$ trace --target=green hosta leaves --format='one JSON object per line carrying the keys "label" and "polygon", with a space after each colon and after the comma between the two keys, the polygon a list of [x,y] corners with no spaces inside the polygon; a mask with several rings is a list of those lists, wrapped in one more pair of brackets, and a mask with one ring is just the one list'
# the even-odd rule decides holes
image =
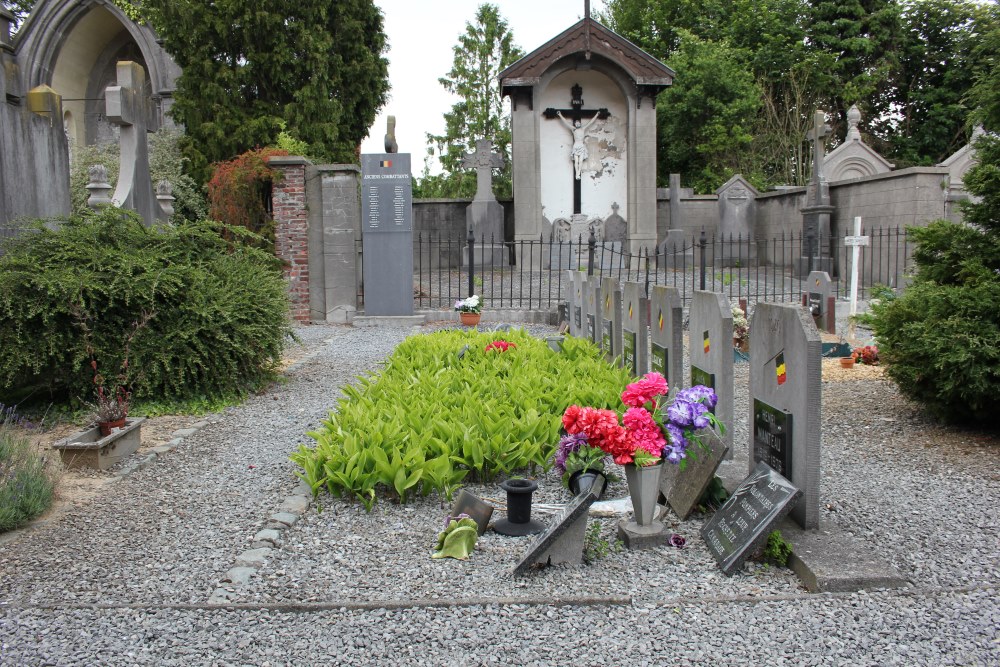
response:
{"label": "green hosta leaves", "polygon": [[[307,434],[316,440],[315,448],[300,447],[291,458],[303,468],[301,475],[317,493],[324,485],[330,493],[356,497],[370,507],[378,488],[405,502],[416,494],[440,493],[449,498],[468,474],[483,481],[531,467],[547,468],[558,440],[562,412],[571,404],[618,407],[620,390],[629,380],[625,371],[608,366],[594,346],[583,339],[567,339],[561,355],[521,330],[506,332],[447,331],[409,337],[386,362],[383,371],[342,388],[342,398],[319,430]],[[490,340],[505,339],[517,345],[507,351],[483,352]],[[457,352],[467,345],[469,350],[459,359]]]}

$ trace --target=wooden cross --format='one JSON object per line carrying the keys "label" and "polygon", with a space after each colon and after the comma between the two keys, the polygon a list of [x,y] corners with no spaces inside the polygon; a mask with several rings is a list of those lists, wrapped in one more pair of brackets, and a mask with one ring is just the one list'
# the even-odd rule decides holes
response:
{"label": "wooden cross", "polygon": [[[584,103],[582,96],[582,87],[578,84],[574,84],[571,89],[571,107],[567,109],[546,108],[543,112],[543,116],[550,120],[558,118],[561,113],[572,125],[595,116],[601,119],[606,119],[611,115],[607,108],[593,109],[583,109]],[[573,211],[575,215],[581,213],[581,181],[575,171],[571,171],[573,186]]]}
{"label": "wooden cross", "polygon": [[816,185],[815,201],[818,205],[822,202],[821,181],[824,180],[823,167],[825,145],[824,138],[830,134],[831,129],[830,125],[825,122],[825,111],[817,109],[814,115],[814,120],[813,127],[807,134],[807,138],[813,142],[814,146],[814,161],[813,180]]}
{"label": "wooden cross", "polygon": [[488,139],[477,140],[475,152],[464,154],[462,165],[465,168],[475,168],[477,172],[477,191],[475,197],[475,201],[490,201],[495,200],[492,190],[492,169],[504,167],[504,159],[502,155],[492,152],[492,142]]}

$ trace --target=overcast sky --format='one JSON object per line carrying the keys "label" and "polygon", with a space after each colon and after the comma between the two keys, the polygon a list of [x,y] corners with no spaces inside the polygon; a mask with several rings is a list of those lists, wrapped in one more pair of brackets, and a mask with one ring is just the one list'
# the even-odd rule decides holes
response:
{"label": "overcast sky", "polygon": [[[437,81],[452,68],[453,50],[467,22],[471,22],[480,3],[475,0],[374,0],[385,15],[385,27],[390,49],[387,55],[389,62],[390,97],[362,146],[362,153],[383,153],[387,115],[396,116],[396,134],[399,152],[412,154],[412,171],[417,176],[422,171],[426,152],[426,133],[444,133],[443,115],[456,101]],[[525,53],[529,53],[582,18],[585,0],[494,0],[513,33],[514,41]],[[593,0],[592,12],[604,7],[602,0]]]}

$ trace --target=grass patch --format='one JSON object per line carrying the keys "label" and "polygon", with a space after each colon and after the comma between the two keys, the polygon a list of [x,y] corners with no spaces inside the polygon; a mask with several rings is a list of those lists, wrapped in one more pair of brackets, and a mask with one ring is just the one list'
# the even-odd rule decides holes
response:
{"label": "grass patch", "polygon": [[[545,342],[517,329],[508,332],[447,331],[408,337],[387,360],[382,371],[343,389],[344,396],[319,430],[307,434],[317,441],[313,449],[302,445],[290,458],[302,467],[301,475],[317,495],[323,488],[335,496],[355,497],[371,509],[380,491],[401,502],[436,491],[449,499],[465,478],[487,481],[525,469],[547,469],[558,442],[562,413],[571,404],[618,408],[620,392],[630,379],[627,371],[607,365],[596,346],[582,339],[566,337],[562,353],[553,352]],[[514,344],[507,349],[489,344],[500,339]]]}

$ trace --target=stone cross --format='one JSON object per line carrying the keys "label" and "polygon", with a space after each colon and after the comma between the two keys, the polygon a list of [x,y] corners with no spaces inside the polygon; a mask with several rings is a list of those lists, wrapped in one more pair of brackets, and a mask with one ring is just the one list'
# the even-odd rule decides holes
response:
{"label": "stone cross", "polygon": [[825,112],[819,109],[817,109],[814,115],[814,122],[813,127],[807,134],[807,138],[814,143],[814,159],[813,180],[816,185],[816,190],[815,199],[817,204],[821,203],[822,198],[821,183],[824,179],[822,168],[824,159],[824,153],[825,145],[824,138],[830,134],[831,129],[830,125],[825,122]]}
{"label": "stone cross", "polygon": [[154,224],[158,218],[164,217],[154,196],[149,167],[147,131],[155,131],[154,123],[150,122],[151,105],[145,91],[146,76],[141,65],[128,61],[119,61],[117,65],[117,85],[110,86],[105,90],[107,119],[120,127],[120,165],[118,183],[112,199],[114,204],[137,211],[147,226]]}
{"label": "stone cross", "polygon": [[492,169],[504,167],[504,160],[502,155],[492,152],[492,143],[488,138],[476,141],[476,150],[472,153],[465,154],[461,165],[465,168],[475,168],[477,172],[477,190],[474,201],[496,201],[492,191]]}

